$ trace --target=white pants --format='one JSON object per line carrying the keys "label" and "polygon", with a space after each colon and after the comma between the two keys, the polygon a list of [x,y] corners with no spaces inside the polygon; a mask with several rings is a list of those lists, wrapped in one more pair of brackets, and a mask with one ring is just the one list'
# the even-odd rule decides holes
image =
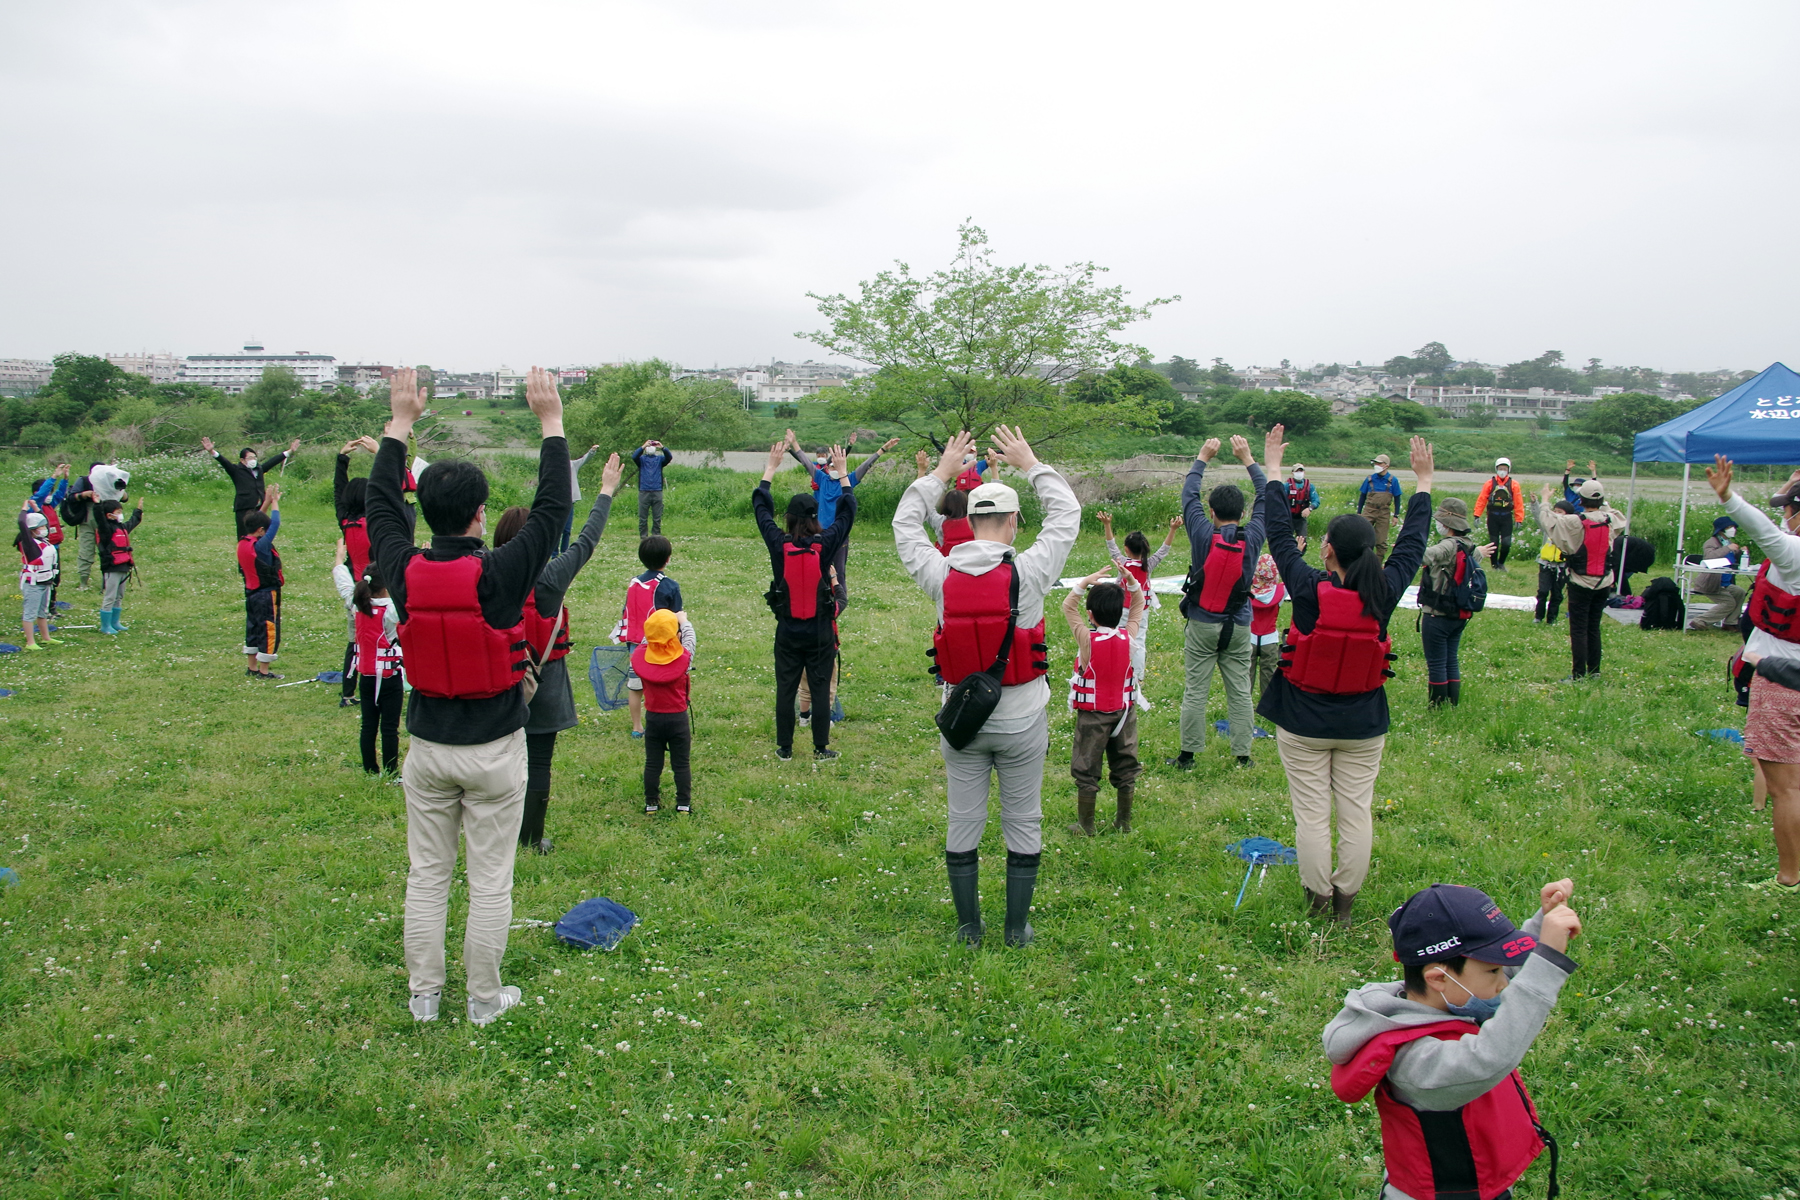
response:
{"label": "white pants", "polygon": [[1145,679],[1147,656],[1147,633],[1152,610],[1146,607],[1140,618],[1140,625],[1136,634],[1131,643],[1130,657],[1131,665],[1135,677],[1141,687]]}
{"label": "white pants", "polygon": [[447,745],[413,737],[403,767],[410,866],[405,901],[404,953],[414,995],[440,992],[446,983],[445,946],[449,896],[457,858],[459,828],[465,841],[469,903],[463,949],[469,999],[490,1008],[499,998],[500,968],[512,916],[511,888],[526,782],[525,732],[521,729],[506,737],[478,745]]}

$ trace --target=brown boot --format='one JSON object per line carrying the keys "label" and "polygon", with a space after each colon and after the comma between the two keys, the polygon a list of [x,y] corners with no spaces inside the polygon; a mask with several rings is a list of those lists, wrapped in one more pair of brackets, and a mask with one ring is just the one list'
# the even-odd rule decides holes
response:
{"label": "brown boot", "polygon": [[1133,784],[1117,788],[1117,804],[1115,821],[1113,827],[1115,832],[1127,833],[1131,831],[1130,819],[1131,815],[1134,789]]}
{"label": "brown boot", "polygon": [[1331,900],[1334,919],[1339,926],[1348,928],[1352,925],[1351,917],[1352,909],[1357,893],[1346,893],[1334,887]]}
{"label": "brown boot", "polygon": [[1095,836],[1094,818],[1097,800],[1097,790],[1082,790],[1078,792],[1078,821],[1067,826],[1069,833],[1079,836],[1090,837]]}
{"label": "brown boot", "polygon": [[1313,892],[1309,887],[1305,889],[1309,903],[1309,915],[1313,917],[1321,917],[1330,913],[1333,901],[1331,895]]}

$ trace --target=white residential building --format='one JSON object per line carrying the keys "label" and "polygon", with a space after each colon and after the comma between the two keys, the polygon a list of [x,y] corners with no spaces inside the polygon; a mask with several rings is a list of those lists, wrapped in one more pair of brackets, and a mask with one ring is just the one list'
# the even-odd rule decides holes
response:
{"label": "white residential building", "polygon": [[494,372],[494,396],[512,396],[516,388],[525,384],[528,374],[503,365]]}
{"label": "white residential building", "polygon": [[11,395],[27,395],[35,392],[49,382],[54,365],[50,361],[19,359],[0,359],[0,394]]}
{"label": "white residential building", "polygon": [[336,373],[337,382],[343,386],[349,386],[360,392],[366,393],[373,387],[389,379],[396,368],[380,364],[337,364]]}
{"label": "white residential building", "polygon": [[106,353],[105,358],[123,371],[147,377],[155,384],[175,383],[179,376],[181,362],[169,352]]}
{"label": "white residential building", "polygon": [[1395,387],[1393,395],[1414,400],[1429,407],[1447,411],[1454,417],[1464,417],[1471,403],[1486,405],[1495,417],[1501,419],[1534,419],[1544,414],[1554,420],[1567,420],[1571,406],[1587,402],[1590,397],[1541,388],[1511,389],[1472,386],[1407,384]]}
{"label": "white residential building", "polygon": [[192,355],[183,360],[179,374],[181,381],[215,387],[230,394],[238,394],[260,381],[265,368],[277,366],[291,370],[308,390],[322,390],[336,385],[338,375],[335,357],[302,351],[284,355],[266,353],[261,345],[247,344],[241,354],[217,355]]}
{"label": "white residential building", "polygon": [[757,399],[762,402],[783,403],[795,403],[804,399],[820,399],[816,394],[825,389],[843,387],[846,381],[842,378],[817,376],[803,378],[781,375],[757,388]]}

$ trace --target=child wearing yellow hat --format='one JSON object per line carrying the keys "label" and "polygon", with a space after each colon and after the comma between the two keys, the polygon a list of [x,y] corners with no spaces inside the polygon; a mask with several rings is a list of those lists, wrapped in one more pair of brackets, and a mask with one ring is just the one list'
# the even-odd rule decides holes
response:
{"label": "child wearing yellow hat", "polygon": [[689,759],[693,736],[689,716],[689,674],[696,642],[693,629],[685,613],[658,608],[644,620],[644,640],[632,651],[632,666],[643,685],[645,762],[644,775],[645,814],[654,814],[660,810],[660,786],[666,750],[676,783],[677,813],[691,813],[691,780]]}

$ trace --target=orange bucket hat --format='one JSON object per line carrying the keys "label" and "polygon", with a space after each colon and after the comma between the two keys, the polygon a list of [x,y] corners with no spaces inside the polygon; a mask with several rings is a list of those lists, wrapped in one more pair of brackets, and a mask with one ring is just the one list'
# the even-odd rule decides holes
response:
{"label": "orange bucket hat", "polygon": [[679,640],[678,624],[675,614],[668,609],[658,609],[646,618],[644,626],[645,650],[646,661],[652,664],[661,665],[673,662],[679,659],[685,651]]}

